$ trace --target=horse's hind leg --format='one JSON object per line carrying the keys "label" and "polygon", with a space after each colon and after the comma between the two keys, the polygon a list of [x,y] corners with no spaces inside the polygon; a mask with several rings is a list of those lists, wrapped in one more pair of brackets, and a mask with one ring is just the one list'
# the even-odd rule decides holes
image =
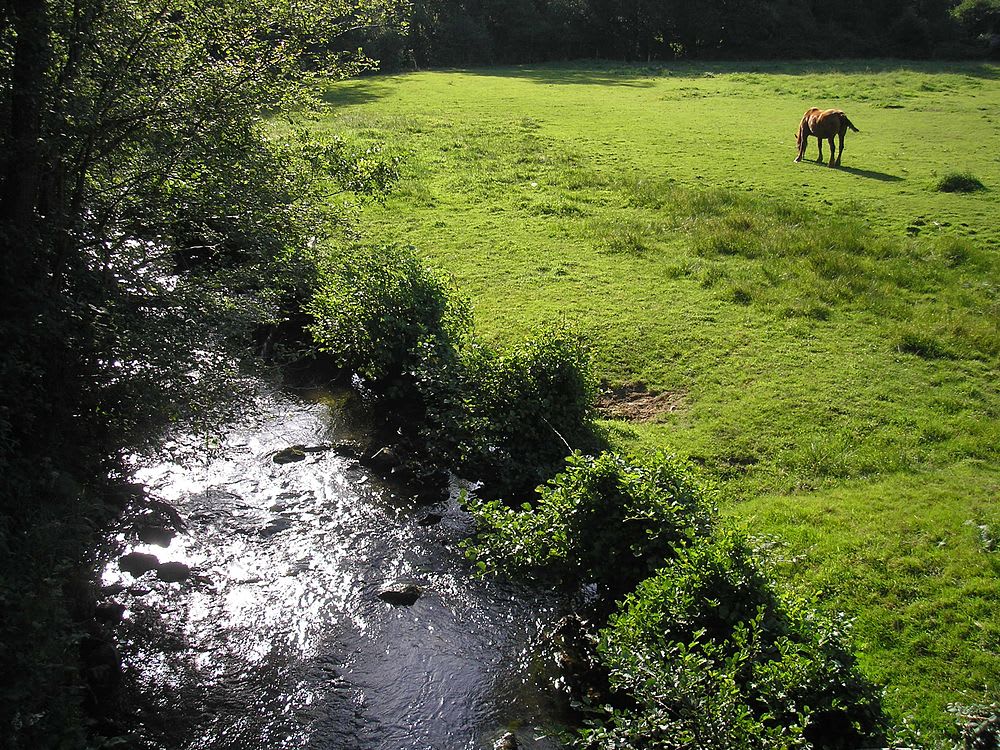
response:
{"label": "horse's hind leg", "polygon": [[845,133],[843,129],[839,133],[839,151],[837,155],[836,162],[836,166],[841,166],[841,159],[844,147],[844,137]]}
{"label": "horse's hind leg", "polygon": [[823,152],[823,139],[819,136],[817,136],[817,140],[819,152],[817,160],[818,163],[822,163],[824,161]]}
{"label": "horse's hind leg", "polygon": [[834,136],[830,136],[828,139],[830,150],[830,157],[829,166],[831,167],[835,166],[835,163],[839,163],[839,158],[835,159],[837,152],[835,146]]}

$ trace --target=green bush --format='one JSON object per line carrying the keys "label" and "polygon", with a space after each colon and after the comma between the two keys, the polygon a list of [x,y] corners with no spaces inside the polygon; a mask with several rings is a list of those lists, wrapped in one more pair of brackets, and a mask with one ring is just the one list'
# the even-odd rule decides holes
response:
{"label": "green bush", "polygon": [[[465,438],[453,453],[458,467],[469,477],[490,482],[494,492],[524,494],[556,473],[573,450],[590,450],[595,442],[592,420],[596,385],[591,369],[589,355],[581,339],[565,328],[552,328],[539,331],[511,350],[499,354],[481,345],[468,348],[461,357],[466,385],[463,411],[458,417]],[[441,427],[450,428],[452,420],[442,420]]]}
{"label": "green bush", "polygon": [[525,493],[556,472],[573,448],[591,449],[595,441],[592,420],[596,384],[582,339],[563,328],[545,329],[512,350],[500,353],[486,346],[474,336],[470,306],[448,280],[423,264],[413,248],[359,247],[322,264],[317,290],[307,309],[312,319],[310,329],[318,349],[331,355],[339,366],[362,377],[376,397],[391,399],[406,422],[406,433],[420,444],[407,446],[416,454],[504,492]]}
{"label": "green bush", "polygon": [[610,671],[612,687],[635,700],[635,708],[612,715],[607,725],[586,732],[581,745],[594,748],[643,749],[703,748],[738,749],[813,747],[862,747],[883,741],[883,726],[877,694],[859,674],[845,643],[842,623],[819,617],[805,601],[780,595],[762,570],[746,540],[726,532],[684,547],[653,577],[641,583],[602,632],[598,655]]}
{"label": "green bush", "polygon": [[513,509],[499,501],[472,501],[469,508],[481,526],[479,536],[468,547],[468,554],[485,571],[519,572],[548,577],[569,585],[595,583],[605,603],[624,596],[695,538],[709,531],[712,513],[706,494],[694,480],[687,465],[667,454],[659,454],[646,465],[634,465],[615,453],[604,453],[594,458],[575,453],[567,459],[565,470],[538,489],[538,502]]}
{"label": "green bush", "polygon": [[413,247],[384,247],[357,247],[337,258],[327,260],[321,269],[317,291],[306,309],[313,319],[309,329],[319,349],[332,355],[339,365],[367,379],[376,391],[393,392],[406,388],[402,381],[411,380],[430,351],[450,351],[471,329],[471,311],[468,301],[456,293],[450,281],[424,265]]}
{"label": "green bush", "polygon": [[572,586],[595,583],[598,590],[598,615],[620,600],[601,633],[596,658],[607,671],[614,708],[593,705],[594,719],[577,742],[579,748],[626,750],[805,748],[855,748],[882,742],[885,728],[878,694],[856,669],[842,620],[820,617],[807,600],[780,593],[762,568],[752,547],[738,533],[713,531],[713,511],[687,465],[662,453],[646,464],[635,464],[611,452],[591,458],[574,452],[563,472],[538,489],[538,503],[511,508],[499,501],[471,500],[470,509],[481,527],[478,536],[467,544],[467,553],[483,571],[507,571]]}
{"label": "green bush", "polygon": [[994,750],[1000,746],[1000,704],[993,703],[989,704],[968,706],[957,704],[949,704],[948,711],[956,716],[963,747],[972,750]]}

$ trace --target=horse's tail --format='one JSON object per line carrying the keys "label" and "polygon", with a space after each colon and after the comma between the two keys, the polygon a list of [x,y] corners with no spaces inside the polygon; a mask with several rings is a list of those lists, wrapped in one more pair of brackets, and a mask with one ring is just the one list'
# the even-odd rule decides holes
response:
{"label": "horse's tail", "polygon": [[807,115],[803,117],[796,133],[796,142],[797,148],[801,149],[802,144],[804,139],[807,135],[806,130],[807,126],[808,112]]}
{"label": "horse's tail", "polygon": [[861,132],[850,120],[846,115],[847,114],[842,114],[843,119],[845,123],[849,128],[855,132]]}

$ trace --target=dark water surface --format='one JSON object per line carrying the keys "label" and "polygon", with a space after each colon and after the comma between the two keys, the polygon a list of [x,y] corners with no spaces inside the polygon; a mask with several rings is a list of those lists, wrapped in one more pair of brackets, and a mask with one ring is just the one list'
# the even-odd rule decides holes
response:
{"label": "dark water surface", "polygon": [[[128,543],[145,521],[121,531],[126,550],[153,553],[159,561],[190,565],[191,576],[177,584],[158,580],[156,570],[137,576],[120,571],[117,558],[105,569],[105,581],[127,610],[118,637],[136,710],[135,728],[147,746],[169,748],[320,748],[352,750],[454,750],[491,747],[498,736],[513,728],[522,747],[558,747],[542,736],[559,703],[539,677],[538,638],[561,614],[554,598],[544,592],[472,576],[457,544],[469,533],[468,517],[458,508],[458,488],[436,506],[421,506],[333,448],[307,452],[304,460],[282,465],[273,461],[276,452],[295,444],[320,448],[363,437],[364,423],[355,418],[343,395],[313,394],[307,399],[265,390],[245,419],[232,427],[220,446],[174,461],[148,462],[137,471],[137,480],[178,512],[182,530],[165,546]],[[376,596],[383,583],[401,578],[419,583],[424,593],[412,606],[391,606]],[[443,517],[439,524],[421,525],[430,511]]]}

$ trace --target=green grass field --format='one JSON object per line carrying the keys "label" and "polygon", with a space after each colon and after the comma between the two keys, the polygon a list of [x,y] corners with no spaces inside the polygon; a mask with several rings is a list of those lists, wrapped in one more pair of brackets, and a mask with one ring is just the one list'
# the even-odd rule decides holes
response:
{"label": "green grass field", "polygon": [[[415,245],[472,298],[480,332],[502,344],[541,324],[564,321],[588,336],[600,376],[614,386],[641,383],[676,407],[647,422],[606,422],[615,445],[637,453],[662,445],[694,459],[719,486],[723,511],[768,544],[782,578],[855,617],[858,651],[866,672],[888,686],[887,706],[935,740],[952,728],[946,704],[1000,701],[1000,561],[992,539],[1000,535],[1000,150],[1000,68],[991,65],[860,62],[811,64],[692,64],[664,67],[589,63],[380,76],[339,83],[329,89],[330,112],[315,128],[364,145],[379,141],[404,159],[404,179],[384,205],[364,208],[360,220],[368,240]],[[805,108],[813,106],[843,108],[862,132],[848,134],[841,169],[795,162],[794,132]],[[936,182],[954,172],[973,174],[987,189],[970,193],[939,192]]]}

